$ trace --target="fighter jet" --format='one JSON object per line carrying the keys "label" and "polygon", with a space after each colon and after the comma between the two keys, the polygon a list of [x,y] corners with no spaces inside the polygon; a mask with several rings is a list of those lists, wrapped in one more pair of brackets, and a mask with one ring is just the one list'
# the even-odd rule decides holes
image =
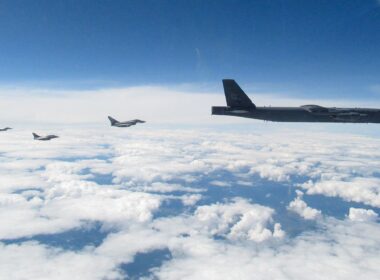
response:
{"label": "fighter jet", "polygon": [[0,132],[5,131],[12,129],[13,128],[7,127],[0,129]]}
{"label": "fighter jet", "polygon": [[55,138],[59,138],[58,136],[54,135],[52,135],[40,136],[35,133],[32,133],[34,138],[34,140],[45,141],[47,141]]}
{"label": "fighter jet", "polygon": [[347,108],[325,107],[317,105],[305,105],[298,107],[257,107],[234,80],[230,79],[224,79],[223,83],[227,106],[216,106],[212,107],[212,115],[225,115],[279,122],[318,122],[341,123],[380,123],[380,109],[356,108]]}
{"label": "fighter jet", "polygon": [[111,126],[122,127],[129,127],[138,123],[144,123],[146,122],[138,119],[136,119],[132,120],[123,122],[120,122],[109,116],[108,117],[109,121],[110,119],[111,125]]}

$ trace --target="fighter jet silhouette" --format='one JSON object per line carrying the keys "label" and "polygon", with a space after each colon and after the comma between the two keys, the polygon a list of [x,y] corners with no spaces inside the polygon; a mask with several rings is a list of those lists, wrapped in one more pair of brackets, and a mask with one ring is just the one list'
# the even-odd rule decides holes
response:
{"label": "fighter jet silhouette", "polygon": [[34,138],[34,140],[47,141],[55,138],[59,138],[58,136],[54,135],[52,135],[40,136],[35,133],[32,133]]}
{"label": "fighter jet silhouette", "polygon": [[13,128],[7,127],[0,129],[0,131],[6,131],[11,129]]}
{"label": "fighter jet silhouette", "polygon": [[110,119],[111,125],[111,126],[122,127],[129,127],[138,123],[144,123],[146,122],[138,119],[136,119],[132,120],[123,122],[120,122],[109,116],[108,117],[109,121]]}

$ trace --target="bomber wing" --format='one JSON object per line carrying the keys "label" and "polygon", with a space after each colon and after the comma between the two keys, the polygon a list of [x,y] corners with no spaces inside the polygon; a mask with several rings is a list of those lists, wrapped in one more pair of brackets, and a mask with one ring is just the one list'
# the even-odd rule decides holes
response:
{"label": "bomber wing", "polygon": [[314,115],[320,116],[325,115],[323,116],[328,116],[333,120],[345,122],[346,121],[352,122],[359,121],[359,120],[368,116],[368,114],[363,113],[359,112],[355,109],[345,108],[328,108],[317,105],[304,105],[300,107],[304,109]]}

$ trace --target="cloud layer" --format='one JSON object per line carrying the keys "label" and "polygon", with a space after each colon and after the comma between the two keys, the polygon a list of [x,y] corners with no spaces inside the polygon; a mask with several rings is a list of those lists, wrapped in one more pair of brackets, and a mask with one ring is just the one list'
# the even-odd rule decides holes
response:
{"label": "cloud layer", "polygon": [[[100,127],[95,129],[66,129],[61,131],[61,138],[48,142],[33,142],[28,131],[13,131],[1,134],[0,147],[0,278],[21,279],[26,276],[36,279],[122,279],[133,272],[122,269],[123,265],[133,263],[137,253],[147,253],[165,249],[170,251],[171,257],[158,266],[148,269],[146,277],[165,279],[249,279],[254,275],[258,279],[377,279],[379,274],[380,228],[378,223],[380,146],[376,138],[355,135],[324,132],[304,134],[298,131],[276,131],[269,133],[232,133],[212,131],[135,129],[115,130]],[[335,217],[328,204],[308,205],[307,199],[319,196],[321,201],[328,197],[340,205],[347,204],[343,217]],[[83,247],[78,245],[68,248],[63,241],[54,243],[49,240],[74,231],[86,236]],[[86,243],[86,240],[97,236],[99,241]]]}

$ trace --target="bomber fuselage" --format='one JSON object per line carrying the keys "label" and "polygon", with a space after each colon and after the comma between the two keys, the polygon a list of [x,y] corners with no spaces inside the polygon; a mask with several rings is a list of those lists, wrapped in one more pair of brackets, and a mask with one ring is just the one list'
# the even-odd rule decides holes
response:
{"label": "bomber fuselage", "polygon": [[317,105],[305,105],[298,107],[260,107],[256,106],[235,81],[231,79],[224,79],[223,84],[227,105],[228,106],[216,106],[212,107],[212,115],[223,115],[250,118],[268,121],[283,122],[313,122],[346,123],[380,123],[380,109],[356,108],[347,108],[325,107]]}
{"label": "bomber fuselage", "polygon": [[380,123],[380,109],[354,108],[327,108],[316,106],[314,107],[323,109],[323,112],[313,112],[305,108],[305,107],[314,105],[307,105],[303,107],[265,107],[243,108],[235,108],[223,106],[216,106],[212,108],[212,115],[224,115],[248,118],[278,122],[320,122],[343,123],[353,122],[354,123]]}

